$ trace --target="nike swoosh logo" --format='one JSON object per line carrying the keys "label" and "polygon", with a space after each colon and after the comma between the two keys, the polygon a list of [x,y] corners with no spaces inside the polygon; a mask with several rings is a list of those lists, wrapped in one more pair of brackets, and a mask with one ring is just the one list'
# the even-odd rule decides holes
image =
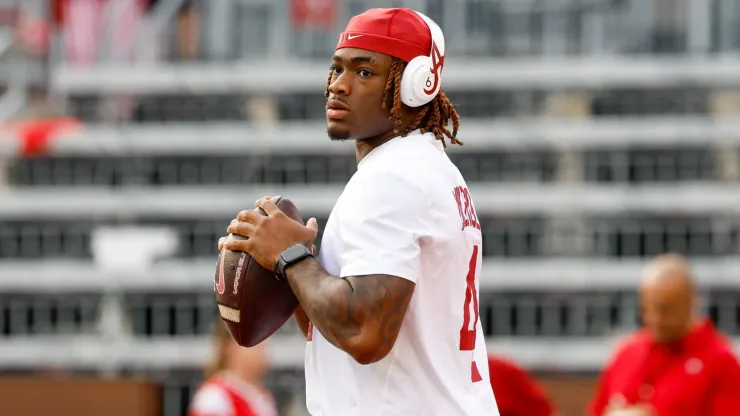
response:
{"label": "nike swoosh logo", "polygon": [[221,255],[219,269],[219,281],[216,288],[218,293],[220,294],[224,294],[225,290],[225,285],[224,264],[224,259],[225,253],[222,252]]}
{"label": "nike swoosh logo", "polygon": [[364,35],[357,35],[351,36],[353,35],[348,35],[347,39],[350,40],[363,36]]}

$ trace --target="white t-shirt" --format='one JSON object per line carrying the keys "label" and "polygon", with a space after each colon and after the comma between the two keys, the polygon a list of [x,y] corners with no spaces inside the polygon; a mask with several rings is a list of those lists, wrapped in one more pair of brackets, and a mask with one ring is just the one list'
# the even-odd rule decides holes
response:
{"label": "white t-shirt", "polygon": [[395,345],[387,356],[376,363],[361,365],[349,355],[330,344],[314,326],[306,351],[307,407],[312,416],[495,416],[499,414],[489,379],[486,347],[478,312],[478,290],[482,258],[480,226],[464,179],[433,135],[415,132],[406,137],[394,139],[370,152],[361,162],[336,204],[325,227],[318,260],[330,274],[341,277],[380,274],[394,275],[416,283],[414,293]]}

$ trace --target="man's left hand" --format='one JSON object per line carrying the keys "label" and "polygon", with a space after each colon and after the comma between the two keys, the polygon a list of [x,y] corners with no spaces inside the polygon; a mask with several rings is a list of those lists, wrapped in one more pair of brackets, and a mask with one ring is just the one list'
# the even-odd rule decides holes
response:
{"label": "man's left hand", "polygon": [[278,258],[284,250],[296,244],[301,244],[311,248],[317,236],[318,226],[316,219],[311,217],[304,226],[285,215],[267,196],[257,201],[256,206],[263,209],[268,216],[261,215],[257,210],[246,210],[239,212],[236,219],[231,222],[226,232],[247,237],[247,240],[223,239],[218,242],[227,250],[246,252],[262,266],[273,271]]}

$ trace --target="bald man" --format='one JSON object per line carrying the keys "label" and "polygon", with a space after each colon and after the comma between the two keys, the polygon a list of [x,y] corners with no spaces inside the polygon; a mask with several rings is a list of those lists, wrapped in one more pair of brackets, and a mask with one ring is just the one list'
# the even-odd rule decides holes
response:
{"label": "bald man", "polygon": [[697,309],[696,294],[689,265],[680,255],[666,254],[656,258],[644,268],[639,291],[642,320],[656,342],[668,344],[680,339],[701,322],[694,313]]}
{"label": "bald man", "polygon": [[687,261],[679,255],[665,254],[654,259],[644,268],[639,290],[640,306],[644,328],[625,341],[603,371],[595,395],[586,412],[592,416],[720,416],[740,415],[740,368],[730,343],[708,320],[697,316],[697,296],[693,277]]}

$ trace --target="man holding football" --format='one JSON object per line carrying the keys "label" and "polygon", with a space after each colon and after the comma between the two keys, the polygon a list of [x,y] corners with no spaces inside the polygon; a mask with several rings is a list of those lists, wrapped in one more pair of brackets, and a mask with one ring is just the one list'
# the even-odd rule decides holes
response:
{"label": "man holding football", "polygon": [[[446,144],[462,144],[456,137],[460,118],[440,87],[446,49],[441,29],[427,17],[411,9],[373,9],[352,18],[339,40],[331,65],[326,87],[328,134],[332,140],[355,140],[358,169],[345,188],[326,223],[318,259],[311,252],[319,224],[312,218],[304,226],[284,215],[267,196],[256,203],[268,216],[251,209],[240,212],[227,231],[250,239],[246,240],[220,239],[220,247],[248,253],[265,268],[276,270],[289,283],[302,307],[295,315],[307,337],[306,362],[307,408],[313,416],[483,416],[499,414],[489,380],[486,348],[478,311],[478,292],[482,258],[480,226],[467,185],[444,151]],[[452,120],[452,132],[445,126]]]}

